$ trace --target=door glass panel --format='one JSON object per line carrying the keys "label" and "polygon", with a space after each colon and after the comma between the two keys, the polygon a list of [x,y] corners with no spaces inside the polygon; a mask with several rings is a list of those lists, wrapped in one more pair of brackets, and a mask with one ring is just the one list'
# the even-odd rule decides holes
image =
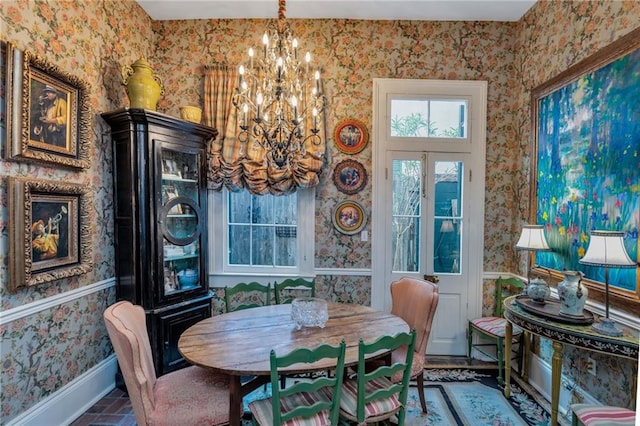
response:
{"label": "door glass panel", "polygon": [[420,272],[420,239],[422,164],[421,160],[393,160],[392,165],[392,263],[392,271]]}
{"label": "door glass panel", "polygon": [[444,274],[448,273],[459,274],[461,262],[462,214],[462,191],[463,163],[451,161],[436,161],[434,170],[435,176],[434,239],[433,269],[435,273]]}
{"label": "door glass panel", "polygon": [[422,138],[429,137],[463,139],[467,137],[467,101],[458,99],[392,99],[391,104],[391,122],[390,137],[413,137]]}
{"label": "door glass panel", "polygon": [[200,287],[200,238],[202,222],[202,213],[200,209],[199,188],[199,154],[175,151],[162,148],[161,153],[162,176],[161,181],[162,200],[161,227],[163,238],[164,279],[164,295]]}

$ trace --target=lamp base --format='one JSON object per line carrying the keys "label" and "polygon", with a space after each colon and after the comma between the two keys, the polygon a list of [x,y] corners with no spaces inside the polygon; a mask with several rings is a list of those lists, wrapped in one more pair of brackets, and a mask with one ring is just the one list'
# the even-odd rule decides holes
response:
{"label": "lamp base", "polygon": [[600,318],[600,322],[592,324],[592,329],[600,334],[604,334],[609,336],[618,337],[623,335],[623,331],[618,327],[614,321],[608,318]]}

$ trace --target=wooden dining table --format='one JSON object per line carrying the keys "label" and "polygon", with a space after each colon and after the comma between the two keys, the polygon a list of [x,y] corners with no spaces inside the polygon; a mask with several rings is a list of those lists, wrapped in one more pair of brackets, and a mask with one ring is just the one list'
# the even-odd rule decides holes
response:
{"label": "wooden dining table", "polygon": [[[328,308],[329,319],[324,327],[297,328],[291,317],[291,304],[265,306],[237,311],[207,318],[188,328],[181,336],[178,343],[178,350],[188,362],[230,376],[229,409],[230,426],[236,426],[241,424],[242,398],[256,388],[269,381],[270,369],[270,350],[275,350],[276,354],[283,355],[297,348],[312,348],[322,344],[338,345],[343,338],[346,343],[345,366],[357,365],[358,359],[358,345],[360,338],[369,343],[380,337],[409,331],[409,327],[405,321],[394,315],[357,304],[329,303]],[[328,370],[336,365],[329,360],[322,360],[313,364],[293,365],[281,370],[283,374]],[[254,380],[240,382],[243,376],[255,376]],[[373,356],[385,355],[380,353]]]}

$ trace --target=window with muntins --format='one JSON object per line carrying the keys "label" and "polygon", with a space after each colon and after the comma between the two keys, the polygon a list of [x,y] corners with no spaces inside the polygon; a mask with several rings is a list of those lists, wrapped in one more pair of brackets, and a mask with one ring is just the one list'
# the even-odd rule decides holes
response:
{"label": "window with muntins", "polygon": [[221,192],[209,191],[210,205],[209,220],[210,276],[232,276],[237,280],[239,276],[253,277],[268,276],[313,276],[315,188],[299,190],[295,193],[281,196],[267,195],[253,195],[247,191],[231,192],[225,189]]}

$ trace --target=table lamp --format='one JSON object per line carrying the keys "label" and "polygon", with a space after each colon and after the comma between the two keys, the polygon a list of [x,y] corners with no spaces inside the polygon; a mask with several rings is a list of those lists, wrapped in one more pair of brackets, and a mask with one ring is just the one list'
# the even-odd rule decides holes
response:
{"label": "table lamp", "polygon": [[[551,251],[551,248],[549,247],[544,234],[544,229],[543,225],[524,225],[520,236],[515,246],[516,250],[533,251],[533,252],[542,251]],[[527,285],[530,280],[530,262],[527,262]]]}
{"label": "table lamp", "polygon": [[631,260],[624,246],[623,237],[625,232],[593,230],[591,236],[587,250],[583,258],[579,259],[580,264],[605,268],[605,318],[601,318],[599,323],[594,323],[592,327],[594,331],[610,336],[623,336],[622,330],[617,326],[613,320],[609,319],[609,268],[635,268],[638,264]]}

